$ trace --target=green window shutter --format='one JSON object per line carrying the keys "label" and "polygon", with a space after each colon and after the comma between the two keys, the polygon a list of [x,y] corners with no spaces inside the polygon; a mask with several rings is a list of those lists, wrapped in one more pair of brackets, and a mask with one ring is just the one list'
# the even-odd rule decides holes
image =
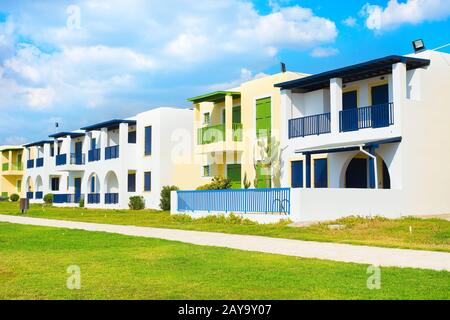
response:
{"label": "green window shutter", "polygon": [[241,165],[239,164],[231,164],[227,165],[227,178],[231,180],[233,190],[234,189],[240,189],[241,187]]}
{"label": "green window shutter", "polygon": [[271,128],[271,98],[266,98],[257,100],[256,105],[256,129],[257,137],[261,137],[270,136]]}
{"label": "green window shutter", "polygon": [[233,123],[241,123],[241,106],[235,106],[237,107],[233,107],[232,120]]}

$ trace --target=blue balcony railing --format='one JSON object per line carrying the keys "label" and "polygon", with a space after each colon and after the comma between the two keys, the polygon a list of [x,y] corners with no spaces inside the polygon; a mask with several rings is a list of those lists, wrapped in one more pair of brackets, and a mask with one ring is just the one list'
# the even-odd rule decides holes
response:
{"label": "blue balcony railing", "polygon": [[117,204],[119,201],[119,194],[117,193],[105,193],[105,204]]}
{"label": "blue balcony railing", "polygon": [[79,153],[71,153],[70,158],[70,164],[73,165],[84,165],[85,163],[85,154]]}
{"label": "blue balcony railing", "polygon": [[88,195],[88,204],[99,204],[100,202],[100,194],[98,193],[91,193],[89,194]]}
{"label": "blue balcony railing", "polygon": [[44,158],[37,158],[36,161],[36,167],[43,167],[44,163]]}
{"label": "blue balcony railing", "polygon": [[26,194],[26,198],[29,199],[33,199],[34,193],[32,192],[27,192]]}
{"label": "blue balcony railing", "polygon": [[325,113],[323,114],[313,115],[289,120],[289,138],[303,137],[313,135],[318,135],[332,132],[331,131],[330,122],[330,113]]}
{"label": "blue balcony railing", "polygon": [[84,199],[84,196],[81,194],[55,194],[53,197],[53,203],[61,204],[62,203],[79,203],[81,199]]}
{"label": "blue balcony railing", "polygon": [[27,160],[27,169],[34,168],[34,159],[30,159],[32,160]]}
{"label": "blue balcony railing", "polygon": [[88,151],[88,161],[90,162],[99,161],[100,159],[100,149],[92,149]]}
{"label": "blue balcony railing", "polygon": [[67,155],[65,154],[61,154],[56,156],[56,166],[66,165],[67,161]]}
{"label": "blue balcony railing", "polygon": [[40,200],[38,199],[43,199],[43,193],[42,191],[39,191],[35,192],[35,199]]}
{"label": "blue balcony railing", "polygon": [[394,124],[394,107],[393,103],[387,103],[365,107],[351,109],[340,111],[340,131],[343,132],[355,131],[360,129],[371,128],[378,128],[387,127]]}
{"label": "blue balcony railing", "polygon": [[108,147],[105,148],[105,158],[106,160],[118,158],[119,156],[119,147],[117,144],[116,146],[112,146]]}

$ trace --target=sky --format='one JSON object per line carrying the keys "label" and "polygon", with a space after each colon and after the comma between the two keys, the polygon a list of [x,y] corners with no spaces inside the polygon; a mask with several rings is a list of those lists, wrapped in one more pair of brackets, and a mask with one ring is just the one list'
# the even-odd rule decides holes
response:
{"label": "sky", "polygon": [[0,144],[20,144],[44,139],[55,130],[55,122],[59,123],[59,131],[74,130],[86,125],[111,119],[129,117],[143,111],[162,106],[190,107],[187,98],[216,90],[229,89],[254,78],[279,72],[280,61],[286,64],[288,70],[312,74],[392,54],[409,54],[412,50],[411,41],[422,37],[429,50],[450,43],[450,0],[357,0],[341,1],[319,0],[73,0],[42,0],[38,1],[0,0]]}

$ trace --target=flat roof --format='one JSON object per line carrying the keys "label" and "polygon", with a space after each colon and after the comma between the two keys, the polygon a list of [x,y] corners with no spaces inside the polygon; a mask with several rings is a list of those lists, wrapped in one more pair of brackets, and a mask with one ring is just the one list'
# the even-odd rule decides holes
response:
{"label": "flat roof", "polygon": [[127,123],[130,125],[136,125],[136,120],[112,119],[114,120],[111,120],[99,123],[81,128],[81,130],[90,131],[98,130],[102,128],[108,128],[117,127],[122,123]]}
{"label": "flat roof", "polygon": [[388,74],[392,72],[392,65],[401,62],[406,64],[407,70],[410,70],[424,67],[430,65],[430,60],[403,56],[396,55],[392,55],[386,57],[368,61],[333,70],[294,80],[275,84],[275,87],[278,87],[282,89],[290,89],[300,93],[305,93],[329,87],[330,78],[342,78],[344,83],[351,82]]}
{"label": "flat roof", "polygon": [[214,92],[213,92],[202,95],[187,99],[189,101],[194,103],[207,102],[214,102],[218,100],[224,99],[226,95],[227,96],[230,95],[234,97],[240,97],[242,93],[235,91],[216,91]]}
{"label": "flat roof", "polygon": [[54,141],[52,140],[40,140],[42,141],[32,142],[34,143],[25,144],[24,147],[25,147],[42,146],[47,143],[54,143]]}
{"label": "flat roof", "polygon": [[72,138],[75,138],[80,137],[85,135],[85,133],[83,132],[60,132],[58,133],[54,133],[56,134],[49,135],[49,137],[54,138],[58,138],[62,137],[69,136]]}

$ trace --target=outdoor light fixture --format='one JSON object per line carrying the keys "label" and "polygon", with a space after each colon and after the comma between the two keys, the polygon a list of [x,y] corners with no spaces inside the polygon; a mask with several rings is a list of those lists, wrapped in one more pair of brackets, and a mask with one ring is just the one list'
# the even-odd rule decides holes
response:
{"label": "outdoor light fixture", "polygon": [[425,50],[425,45],[423,40],[421,39],[417,39],[412,42],[415,54],[416,53],[417,53]]}

